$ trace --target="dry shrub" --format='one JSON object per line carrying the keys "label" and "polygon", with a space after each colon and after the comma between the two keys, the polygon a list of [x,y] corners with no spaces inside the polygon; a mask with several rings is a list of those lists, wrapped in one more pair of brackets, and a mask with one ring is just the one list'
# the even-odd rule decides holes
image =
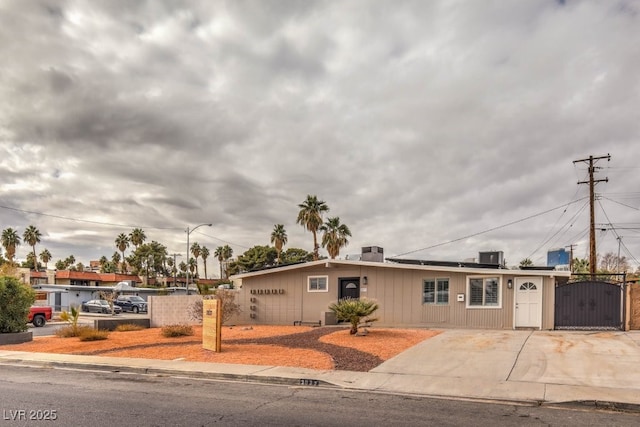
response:
{"label": "dry shrub", "polygon": [[121,332],[138,331],[146,328],[140,325],[134,324],[119,324],[115,329],[116,331]]}
{"label": "dry shrub", "polygon": [[70,325],[57,329],[55,333],[57,337],[65,338],[76,337],[80,336],[85,330],[89,329],[93,329],[91,326],[85,326]]}
{"label": "dry shrub", "polygon": [[235,302],[236,292],[237,291],[224,289],[217,289],[213,295],[204,295],[203,298],[196,301],[189,306],[188,311],[191,320],[202,322],[203,320],[203,299],[221,299],[222,321],[223,325],[235,315],[242,313],[240,305]]}
{"label": "dry shrub", "polygon": [[110,332],[106,330],[100,330],[92,328],[87,328],[82,330],[79,336],[80,341],[93,341],[106,340]]}
{"label": "dry shrub", "polygon": [[162,327],[162,335],[168,338],[186,336],[190,336],[194,334],[192,326],[188,325],[182,325],[178,324],[176,325],[169,325]]}

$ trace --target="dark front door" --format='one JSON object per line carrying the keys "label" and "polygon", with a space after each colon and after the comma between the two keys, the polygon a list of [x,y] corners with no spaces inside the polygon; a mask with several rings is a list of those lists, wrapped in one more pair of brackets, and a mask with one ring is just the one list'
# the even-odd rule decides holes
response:
{"label": "dark front door", "polygon": [[351,298],[358,299],[360,296],[360,280],[357,276],[356,278],[339,278],[339,298]]}

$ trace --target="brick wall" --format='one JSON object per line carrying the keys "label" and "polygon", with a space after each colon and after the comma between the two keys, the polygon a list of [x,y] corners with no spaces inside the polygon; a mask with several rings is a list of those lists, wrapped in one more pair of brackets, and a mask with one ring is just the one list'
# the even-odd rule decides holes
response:
{"label": "brick wall", "polygon": [[148,296],[148,307],[150,323],[150,327],[160,327],[168,325],[181,324],[186,324],[195,325],[200,323],[189,318],[189,306],[196,301],[202,298],[200,295],[172,295],[170,296]]}

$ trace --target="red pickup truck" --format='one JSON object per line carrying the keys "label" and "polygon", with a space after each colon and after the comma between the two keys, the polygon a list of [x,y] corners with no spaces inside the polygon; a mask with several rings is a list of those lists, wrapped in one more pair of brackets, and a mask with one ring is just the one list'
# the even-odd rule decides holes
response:
{"label": "red pickup truck", "polygon": [[36,327],[41,327],[45,325],[47,320],[51,320],[52,316],[52,308],[49,306],[31,306],[30,311],[28,317],[28,322],[33,324]]}

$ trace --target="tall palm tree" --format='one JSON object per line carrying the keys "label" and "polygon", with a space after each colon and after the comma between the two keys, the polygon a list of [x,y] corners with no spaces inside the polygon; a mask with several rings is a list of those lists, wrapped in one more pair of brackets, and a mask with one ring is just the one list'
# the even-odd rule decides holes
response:
{"label": "tall palm tree", "polygon": [[199,277],[198,270],[198,257],[199,259],[201,253],[201,249],[200,245],[196,242],[194,242],[191,246],[190,250],[195,259],[195,267],[196,277]]}
{"label": "tall palm tree", "polygon": [[122,255],[122,263],[121,272],[126,274],[126,260],[124,251],[129,247],[130,240],[128,236],[124,233],[120,233],[115,240],[116,247],[121,251]]}
{"label": "tall palm tree", "polygon": [[324,201],[318,200],[317,196],[307,195],[306,200],[297,206],[300,208],[297,219],[297,223],[301,225],[313,234],[314,247],[313,254],[314,260],[318,260],[319,256],[319,246],[317,240],[317,232],[322,225],[323,221],[322,214],[329,211],[329,208]]}
{"label": "tall palm tree", "polygon": [[136,248],[137,249],[140,245],[144,243],[146,239],[146,236],[144,232],[141,228],[136,228],[130,233],[129,237],[130,241]]}
{"label": "tall palm tree", "polygon": [[14,262],[13,260],[15,256],[16,247],[20,245],[21,243],[20,237],[16,231],[11,228],[3,229],[1,240],[2,240],[2,245],[5,249],[6,255],[8,260],[12,265]]}
{"label": "tall palm tree", "polygon": [[23,234],[23,240],[32,247],[33,252],[34,266],[34,270],[38,271],[37,261],[37,257],[35,247],[35,245],[41,241],[41,233],[34,225],[29,225],[26,229]]}
{"label": "tall palm tree", "polygon": [[219,263],[220,273],[220,277],[222,280],[223,276],[223,270],[224,252],[223,254],[224,249],[223,246],[219,246],[215,249],[214,253],[214,257],[215,256]]}
{"label": "tall palm tree", "polygon": [[332,217],[327,219],[326,223],[319,228],[323,231],[322,246],[326,248],[332,260],[339,255],[340,249],[347,246],[348,242],[347,237],[351,237],[351,233],[349,229],[345,224],[341,224],[339,217]]}
{"label": "tall palm tree", "polygon": [[207,266],[206,262],[208,257],[210,256],[210,252],[208,248],[206,246],[202,246],[201,249],[200,255],[203,260],[204,268],[205,279],[207,279]]}
{"label": "tall palm tree", "polygon": [[48,262],[52,259],[52,255],[49,250],[45,248],[39,255],[40,260],[45,264],[45,270],[49,269],[48,268]]}
{"label": "tall palm tree", "polygon": [[232,258],[233,254],[233,250],[229,245],[225,245],[223,248],[223,258],[225,265],[225,278],[228,278],[228,260]]}
{"label": "tall palm tree", "polygon": [[283,246],[287,243],[288,237],[285,229],[284,228],[283,224],[276,224],[271,234],[271,238],[270,242],[273,243],[277,252],[277,263],[279,264],[281,261],[280,257],[282,250]]}
{"label": "tall palm tree", "polygon": [[220,278],[227,278],[227,270],[225,267],[226,263],[233,255],[233,249],[228,245],[220,246],[215,249],[214,254],[219,262],[220,268]]}

